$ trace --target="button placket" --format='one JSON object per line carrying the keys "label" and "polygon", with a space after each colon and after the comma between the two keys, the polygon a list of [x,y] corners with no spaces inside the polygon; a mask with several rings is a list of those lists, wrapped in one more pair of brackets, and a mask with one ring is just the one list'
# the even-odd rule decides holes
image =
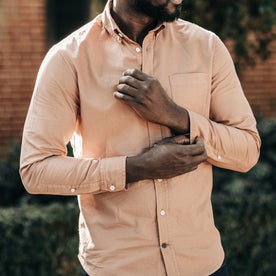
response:
{"label": "button placket", "polygon": [[163,183],[157,182],[159,181],[154,181],[155,185],[156,195],[157,209],[159,214],[157,217],[157,221],[159,233],[159,238],[160,244],[169,242],[168,241],[168,230],[167,226],[168,220],[167,222],[166,212],[164,206],[167,206],[167,194],[166,196],[167,190],[166,192],[165,186],[166,184],[164,179]]}
{"label": "button placket", "polygon": [[[159,238],[160,244],[168,242],[168,238],[167,223],[168,223],[167,218],[165,215],[165,211],[163,208],[167,206],[167,199],[165,185],[166,185],[166,181],[162,179],[156,179],[154,180],[156,195],[156,201],[158,213],[157,217],[157,221],[159,234]],[[142,66],[143,72],[150,75],[154,75],[153,69],[154,67],[154,43],[155,37],[151,32],[144,40],[143,45],[143,49],[147,49],[142,52]],[[149,138],[149,144],[152,145],[157,141],[162,139],[161,128],[155,124],[148,122]]]}

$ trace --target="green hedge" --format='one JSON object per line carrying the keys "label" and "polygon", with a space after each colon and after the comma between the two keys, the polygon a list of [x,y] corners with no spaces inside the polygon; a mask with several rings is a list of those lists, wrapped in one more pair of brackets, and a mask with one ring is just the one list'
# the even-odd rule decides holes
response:
{"label": "green hedge", "polygon": [[[11,206],[19,206],[22,204],[30,203],[31,204],[35,203],[42,204],[48,204],[52,202],[67,202],[71,200],[71,198],[66,196],[44,195],[31,195],[27,193],[22,183],[21,178],[19,174],[20,145],[16,144],[12,144],[9,149],[9,155],[4,160],[0,158],[0,185],[1,195],[0,206],[6,207]],[[73,150],[70,143],[68,143],[67,148],[67,156],[73,156]]]}
{"label": "green hedge", "polygon": [[25,276],[81,275],[79,263],[77,259],[78,241],[77,233],[78,221],[78,208],[76,202],[62,204],[54,203],[48,206],[28,205],[12,208],[4,208],[0,209],[0,267],[0,275]]}
{"label": "green hedge", "polygon": [[276,193],[268,195],[255,193],[239,196],[229,196],[229,194],[215,194],[213,197],[213,205],[216,225],[220,231],[222,236],[222,241],[226,254],[226,258],[228,265],[229,272],[231,276],[266,276],[276,275],[276,222],[275,218],[276,210],[276,200],[275,202]]}
{"label": "green hedge", "polygon": [[[25,205],[19,208],[0,208],[0,246],[1,250],[0,263],[0,275],[26,276],[41,275],[81,275],[81,269],[77,259],[78,241],[77,225],[78,215],[78,207],[76,202],[62,204],[54,203],[48,206],[36,205]],[[275,194],[267,195],[260,195],[256,193],[246,196],[230,197],[224,194],[217,194],[213,196],[213,201],[216,225],[221,232],[230,274],[234,276],[255,276],[276,275],[276,239],[276,222],[274,218],[276,211]]]}

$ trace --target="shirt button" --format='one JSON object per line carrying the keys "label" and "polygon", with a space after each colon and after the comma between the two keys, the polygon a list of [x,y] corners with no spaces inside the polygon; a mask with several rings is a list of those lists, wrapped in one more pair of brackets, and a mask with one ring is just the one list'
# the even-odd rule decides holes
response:
{"label": "shirt button", "polygon": [[165,215],[165,211],[163,210],[162,209],[160,213],[163,217]]}
{"label": "shirt button", "polygon": [[223,159],[222,158],[219,154],[218,159],[219,160]]}
{"label": "shirt button", "polygon": [[135,51],[139,53],[141,50],[138,46],[136,49],[137,50]]}
{"label": "shirt button", "polygon": [[111,185],[110,188],[111,191],[114,191],[115,190],[115,186],[113,185]]}
{"label": "shirt button", "polygon": [[158,179],[158,182],[162,182],[163,180],[162,179]]}
{"label": "shirt button", "polygon": [[71,190],[72,194],[73,193],[76,191],[73,187]]}
{"label": "shirt button", "polygon": [[167,244],[166,243],[162,243],[162,246],[161,244],[162,248],[166,248],[167,246]]}

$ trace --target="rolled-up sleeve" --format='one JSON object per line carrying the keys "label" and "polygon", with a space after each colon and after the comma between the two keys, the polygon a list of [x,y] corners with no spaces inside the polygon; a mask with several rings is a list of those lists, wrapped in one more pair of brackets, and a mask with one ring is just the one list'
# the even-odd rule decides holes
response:
{"label": "rolled-up sleeve", "polygon": [[125,188],[125,156],[100,159],[86,158],[87,159],[67,157],[66,145],[69,141],[75,131],[79,115],[79,97],[77,79],[77,74],[72,63],[63,55],[61,51],[54,48],[49,51],[44,60],[39,71],[33,95],[24,127],[20,163],[20,172],[23,183],[28,192],[38,194],[49,194],[70,195],[88,193],[114,192],[124,190]]}
{"label": "rolled-up sleeve", "polygon": [[189,111],[191,140],[194,141],[196,137],[202,137],[204,140],[209,162],[216,166],[237,171],[246,172],[255,165],[259,157],[261,141],[256,128],[256,121],[248,102],[244,95],[243,91],[238,78],[236,74],[233,62],[229,53],[224,45],[218,37],[214,35],[214,53],[213,57],[211,95],[210,112],[210,117],[207,118],[195,112]]}

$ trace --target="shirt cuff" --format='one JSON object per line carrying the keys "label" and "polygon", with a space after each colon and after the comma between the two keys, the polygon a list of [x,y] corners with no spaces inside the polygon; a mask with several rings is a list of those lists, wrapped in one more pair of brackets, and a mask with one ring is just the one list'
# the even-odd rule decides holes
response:
{"label": "shirt cuff", "polygon": [[190,124],[190,144],[193,144],[198,136],[200,135],[196,126],[196,123],[197,119],[196,118],[198,114],[195,113],[189,110],[187,110],[189,116]]}
{"label": "shirt cuff", "polygon": [[100,170],[101,174],[101,191],[117,192],[119,191],[126,190],[126,156],[120,156],[118,157],[113,157],[102,159],[101,160]]}
{"label": "shirt cuff", "polygon": [[221,163],[222,161],[222,153],[219,153],[219,151],[215,149],[215,147],[211,145],[209,139],[208,141],[208,137],[212,136],[210,134],[210,124],[207,118],[202,115],[199,114],[189,110],[188,111],[190,119],[190,142],[191,144],[195,143],[196,138],[199,137],[203,139],[208,158],[209,158],[216,162],[216,164]]}

